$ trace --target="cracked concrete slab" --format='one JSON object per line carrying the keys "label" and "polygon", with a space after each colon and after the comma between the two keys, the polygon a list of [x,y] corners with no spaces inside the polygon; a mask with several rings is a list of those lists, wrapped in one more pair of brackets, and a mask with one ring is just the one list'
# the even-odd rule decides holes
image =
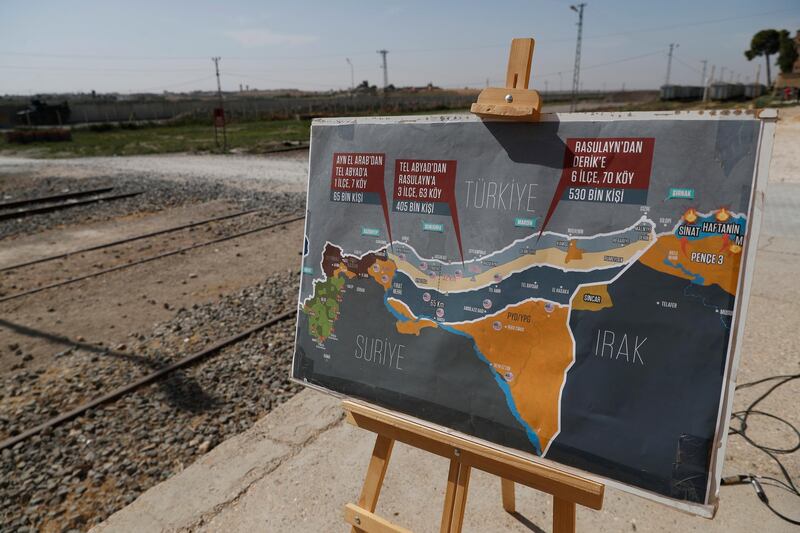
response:
{"label": "cracked concrete slab", "polygon": [[129,506],[116,513],[103,523],[91,530],[97,533],[111,531],[174,531],[195,530],[228,506],[234,505],[238,498],[298,452],[302,447],[343,418],[337,401],[331,397],[309,391],[303,391],[255,424],[251,429],[224,442],[182,472],[147,491]]}

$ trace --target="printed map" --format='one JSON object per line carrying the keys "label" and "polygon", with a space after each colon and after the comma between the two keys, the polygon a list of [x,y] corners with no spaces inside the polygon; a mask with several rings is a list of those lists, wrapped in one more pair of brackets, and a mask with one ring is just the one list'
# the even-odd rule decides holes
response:
{"label": "printed map", "polygon": [[293,377],[341,394],[350,395],[500,444],[525,451],[675,499],[706,503],[711,447],[715,434],[747,231],[759,121],[744,119],[489,124],[473,121],[385,123],[321,121],[313,126],[307,225]]}

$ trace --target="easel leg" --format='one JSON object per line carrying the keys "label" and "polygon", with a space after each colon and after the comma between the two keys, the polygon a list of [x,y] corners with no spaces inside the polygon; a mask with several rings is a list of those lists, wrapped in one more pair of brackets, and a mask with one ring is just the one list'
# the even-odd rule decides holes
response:
{"label": "easel leg", "polygon": [[463,521],[465,510],[468,487],[471,471],[471,467],[463,464],[460,464],[458,483],[456,487],[455,498],[453,509],[453,519],[451,525],[451,533],[460,533],[462,529]]}
{"label": "easel leg", "polygon": [[504,478],[501,478],[501,482],[502,500],[503,508],[507,513],[515,513],[515,486],[514,482]]}
{"label": "easel leg", "polygon": [[440,533],[456,533],[460,532],[462,527],[471,468],[455,458],[451,460],[448,476],[442,519],[440,529]]}
{"label": "easel leg", "polygon": [[453,510],[456,488],[458,481],[459,468],[460,464],[457,459],[451,459],[449,470],[441,524],[440,527],[440,533],[449,533]]}
{"label": "easel leg", "polygon": [[553,533],[575,533],[576,523],[576,507],[575,503],[555,497],[553,499]]}
{"label": "easel leg", "polygon": [[[375,443],[362,490],[358,502],[358,506],[370,512],[375,511],[393,447],[394,440],[382,435],[378,435]],[[355,531],[354,527],[351,531]]]}

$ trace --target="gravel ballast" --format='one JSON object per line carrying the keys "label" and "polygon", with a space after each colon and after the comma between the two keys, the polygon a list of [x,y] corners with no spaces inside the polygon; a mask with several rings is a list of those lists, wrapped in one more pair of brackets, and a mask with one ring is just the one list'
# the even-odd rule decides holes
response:
{"label": "gravel ballast", "polygon": [[[296,393],[298,386],[289,381],[295,321],[288,320],[261,331],[195,365],[173,372],[166,378],[2,451],[0,458],[0,504],[3,525],[13,531],[62,531],[86,529],[134,500],[141,492],[179,471],[225,439],[250,427],[253,422]],[[80,343],[59,353],[55,363],[42,370],[19,370],[3,376],[0,397],[0,434],[4,439],[174,361],[296,306],[297,273],[288,272],[271,276],[262,283],[223,297],[217,302],[177,310],[175,317],[147,332],[130,332],[130,342],[109,346]]]}
{"label": "gravel ballast", "polygon": [[216,180],[199,179],[191,181],[162,179],[142,176],[130,177],[117,176],[84,178],[47,177],[5,178],[4,192],[0,194],[0,201],[25,199],[105,187],[114,187],[108,194],[119,194],[142,191],[137,196],[80,205],[46,213],[35,214],[0,221],[0,238],[29,234],[60,226],[113,219],[117,217],[164,210],[170,208],[216,200],[228,200],[242,210],[257,208],[263,208],[273,213],[302,212],[306,196],[299,192],[280,192],[246,189]]}

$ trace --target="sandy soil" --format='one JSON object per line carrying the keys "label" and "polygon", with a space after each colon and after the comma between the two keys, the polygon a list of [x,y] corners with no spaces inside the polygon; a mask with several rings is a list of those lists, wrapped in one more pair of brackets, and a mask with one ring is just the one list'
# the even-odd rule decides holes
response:
{"label": "sandy soil", "polygon": [[99,157],[64,159],[34,159],[10,156],[0,156],[0,175],[9,174],[29,173],[33,176],[59,176],[67,178],[84,178],[110,176],[133,176],[137,175],[152,176],[180,181],[190,181],[197,178],[219,180],[231,185],[273,192],[290,192],[306,190],[308,150],[297,150],[260,156],[232,155],[202,155],[180,154],[122,157]]}

